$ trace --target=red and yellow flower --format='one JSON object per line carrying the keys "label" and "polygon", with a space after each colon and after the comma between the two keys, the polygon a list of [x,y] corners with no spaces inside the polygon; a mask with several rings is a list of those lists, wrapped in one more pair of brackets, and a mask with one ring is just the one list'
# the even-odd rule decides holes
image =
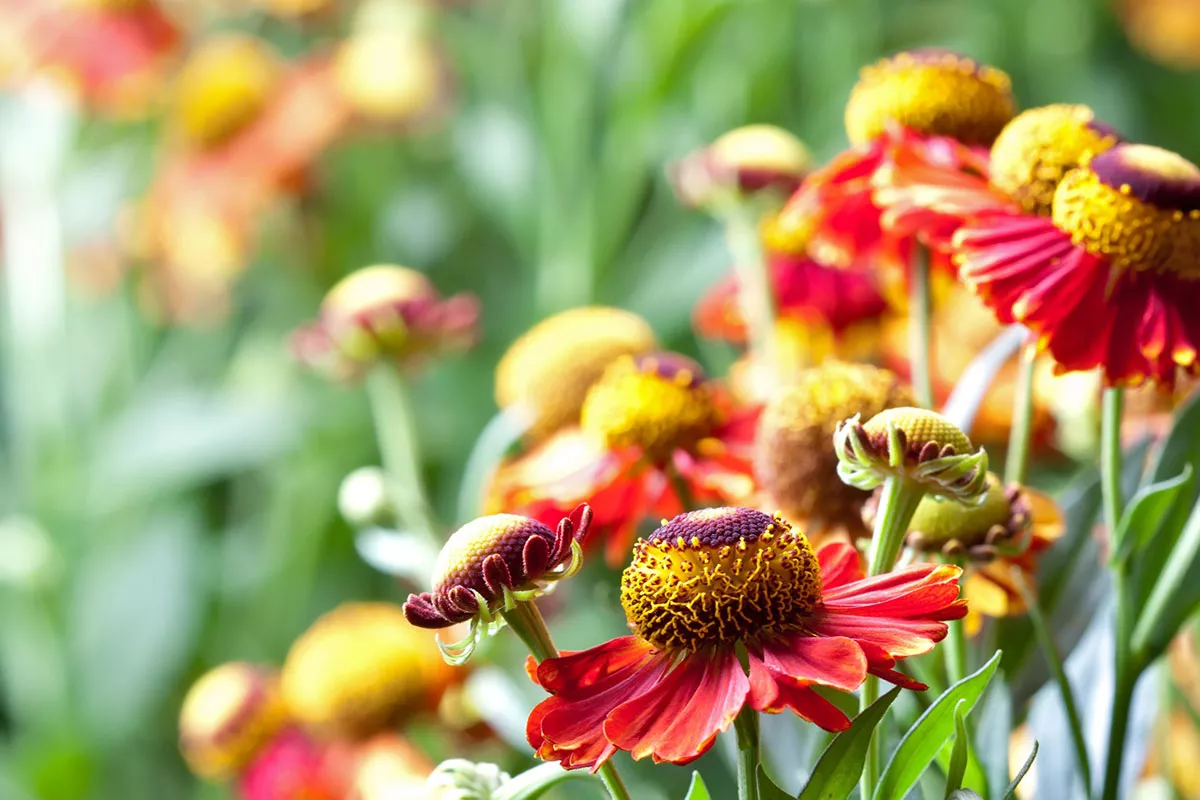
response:
{"label": "red and yellow flower", "polygon": [[278,671],[261,665],[232,661],[215,668],[204,675],[191,687],[181,707],[179,721],[179,740],[181,752],[190,769],[198,776],[211,780],[222,780],[235,776],[252,761],[259,752],[286,723],[288,718],[280,692]]}
{"label": "red and yellow flower", "polygon": [[638,525],[647,518],[673,516],[695,502],[743,502],[753,491],[751,458],[756,411],[734,408],[696,362],[676,353],[658,352],[617,358],[588,392],[582,408],[580,429],[565,431],[522,458],[502,468],[494,482],[490,507],[506,507],[547,520],[586,500],[595,510],[596,532],[591,541],[604,540],[607,562],[615,566],[625,562]]}
{"label": "red and yellow flower", "polygon": [[950,260],[938,257],[953,231],[953,223],[919,227],[902,225],[885,218],[873,195],[877,181],[899,161],[935,165],[941,170],[987,175],[986,148],[1015,113],[1009,78],[1002,72],[945,50],[919,50],[899,54],[864,69],[846,107],[846,127],[852,148],[809,176],[774,222],[774,240],[783,245],[790,234],[819,261],[842,268],[881,268],[906,269],[917,241],[935,248],[935,263],[950,268]]}
{"label": "red and yellow flower", "polygon": [[[680,515],[637,544],[634,559],[622,577],[621,601],[634,634],[529,667],[534,680],[553,695],[533,709],[527,724],[528,739],[540,758],[561,762],[565,768],[596,769],[620,749],[638,757],[684,765],[704,754],[744,707],[771,714],[788,709],[828,730],[843,730],[851,724],[842,712],[813,689],[818,686],[853,692],[869,673],[914,690],[925,687],[894,669],[899,660],[927,652],[947,634],[946,621],[964,616],[967,606],[958,597],[958,567],[921,564],[874,578],[864,578],[856,551],[847,544],[828,545],[818,553],[781,518],[744,508],[711,508]],[[739,660],[739,650],[746,652],[748,671]]]}

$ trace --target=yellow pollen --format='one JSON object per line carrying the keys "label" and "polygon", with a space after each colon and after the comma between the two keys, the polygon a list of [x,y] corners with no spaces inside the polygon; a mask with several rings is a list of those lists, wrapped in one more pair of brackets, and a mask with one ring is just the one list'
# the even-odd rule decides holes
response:
{"label": "yellow pollen", "polygon": [[1054,192],[1064,175],[1092,155],[1106,151],[1117,143],[1118,137],[1111,131],[1097,125],[1093,111],[1084,105],[1055,104],[1022,112],[1005,127],[993,144],[990,161],[991,181],[994,186],[1014,199],[1027,213],[1050,217]]}
{"label": "yellow pollen", "polygon": [[956,426],[940,414],[925,409],[901,407],[886,410],[870,419],[864,426],[865,432],[872,438],[881,437],[886,441],[887,429],[890,424],[905,434],[908,453],[913,454],[919,452],[927,443],[934,443],[940,449],[948,445],[952,446],[958,455],[966,455],[975,451],[970,439]]}
{"label": "yellow pollen", "polygon": [[644,356],[640,362],[627,355],[613,363],[588,393],[581,412],[581,424],[584,429],[601,437],[609,448],[637,447],[653,460],[665,460],[675,450],[690,449],[712,433],[719,420],[711,388],[701,375],[685,370],[672,373],[657,370],[652,356]]}
{"label": "yellow pollen", "polygon": [[[1052,216],[1055,226],[1071,236],[1073,242],[1093,254],[1107,259],[1114,270],[1152,271],[1161,273],[1174,272],[1187,277],[1200,277],[1200,210],[1185,211],[1155,204],[1138,198],[1131,183],[1112,184],[1097,173],[1093,160],[1064,176],[1054,196]],[[1119,148],[1123,167],[1138,170],[1148,182],[1200,182],[1200,169],[1176,154],[1146,145],[1124,145]]]}
{"label": "yellow pollen", "polygon": [[660,649],[693,650],[756,641],[773,634],[797,628],[821,602],[822,586],[818,561],[805,536],[794,531],[777,516],[765,531],[752,539],[741,537],[732,543],[705,543],[699,538],[636,542],[633,561],[622,576],[621,600],[632,629]]}
{"label": "yellow pollen", "polygon": [[1010,79],[1002,71],[981,65],[952,53],[902,53],[862,70],[860,79],[852,92],[844,115],[849,140],[856,145],[865,145],[882,134],[890,121],[924,134],[949,136],[967,145],[989,145],[1015,112]]}
{"label": "yellow pollen", "polygon": [[986,494],[979,505],[967,505],[956,501],[927,495],[919,505],[908,527],[909,532],[917,532],[932,545],[938,546],[952,540],[957,540],[968,546],[983,542],[988,533],[996,526],[1004,526],[1008,523],[1011,511],[1011,504],[1002,484],[995,474],[988,473]]}

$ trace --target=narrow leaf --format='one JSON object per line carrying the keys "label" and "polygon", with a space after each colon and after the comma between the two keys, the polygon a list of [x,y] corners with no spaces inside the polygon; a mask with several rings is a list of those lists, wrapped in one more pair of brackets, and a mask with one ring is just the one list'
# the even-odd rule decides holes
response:
{"label": "narrow leaf", "polygon": [[969,738],[965,723],[965,717],[967,712],[966,699],[959,699],[956,704],[954,717],[955,739],[951,756],[946,785],[946,796],[947,800],[961,788],[967,764],[969,747]]}
{"label": "narrow leaf", "polygon": [[697,771],[693,771],[692,780],[689,788],[684,800],[711,800],[710,795],[702,778],[701,774]]}
{"label": "narrow leaf", "polygon": [[1193,473],[1191,464],[1185,464],[1180,474],[1172,478],[1143,487],[1132,499],[1120,521],[1115,539],[1120,545],[1112,560],[1113,564],[1122,563],[1139,551],[1152,539],[1183,489],[1191,486]]}
{"label": "narrow leaf", "polygon": [[1137,621],[1133,637],[1133,650],[1149,660],[1157,657],[1200,604],[1200,584],[1190,579],[1200,563],[1200,504],[1196,504],[1162,572],[1158,577]]}
{"label": "narrow leaf", "polygon": [[770,777],[761,765],[758,768],[759,800],[792,800],[791,796],[776,784]]}
{"label": "narrow leaf", "polygon": [[860,779],[865,762],[869,743],[874,730],[901,690],[897,686],[881,697],[856,717],[850,728],[836,736],[821,755],[807,784],[796,800],[840,800],[848,796]]}
{"label": "narrow leaf", "polygon": [[947,800],[982,800],[981,796],[972,790],[966,789],[960,789],[951,793],[947,796]]}
{"label": "narrow leaf", "polygon": [[973,708],[997,669],[1002,654],[998,650],[981,669],[953,685],[926,710],[904,736],[884,771],[874,795],[874,800],[901,800],[914,786],[954,731],[955,710],[959,700],[966,700],[966,714]]}
{"label": "narrow leaf", "polygon": [[1009,785],[1004,796],[1003,800],[1009,800],[1015,797],[1017,788],[1028,772],[1034,762],[1039,749],[1039,743],[1035,740],[1029,756],[1013,780]]}

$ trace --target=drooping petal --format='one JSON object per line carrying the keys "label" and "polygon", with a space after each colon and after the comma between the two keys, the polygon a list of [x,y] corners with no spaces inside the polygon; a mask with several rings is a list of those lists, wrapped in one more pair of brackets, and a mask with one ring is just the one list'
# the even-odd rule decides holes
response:
{"label": "drooping petal", "polygon": [[852,544],[845,542],[833,542],[818,549],[817,556],[824,590],[828,591],[854,581],[862,580],[865,576],[858,551]]}
{"label": "drooping petal", "polygon": [[710,654],[691,653],[651,690],[617,707],[604,723],[604,735],[620,749],[628,750],[636,760],[650,755],[656,763],[688,764],[711,748],[717,734],[727,729],[743,706],[749,689],[749,682],[733,650],[728,650]]}
{"label": "drooping petal", "polygon": [[[752,707],[764,713],[778,713],[787,709],[827,730],[837,731],[849,728],[850,722],[842,712],[812,689],[813,681],[791,674],[774,652],[766,650],[761,654],[751,650],[749,654],[750,674],[750,690],[749,701]],[[843,639],[857,652],[857,658],[850,659],[851,669],[835,679],[848,685],[851,671],[857,676],[857,686],[866,675],[866,660],[860,648]],[[837,653],[848,654],[849,650],[838,639],[810,639],[811,642],[827,641],[836,643],[831,647],[825,648],[827,656]],[[793,663],[799,660],[803,667],[812,667],[811,659],[793,654],[784,657]]]}

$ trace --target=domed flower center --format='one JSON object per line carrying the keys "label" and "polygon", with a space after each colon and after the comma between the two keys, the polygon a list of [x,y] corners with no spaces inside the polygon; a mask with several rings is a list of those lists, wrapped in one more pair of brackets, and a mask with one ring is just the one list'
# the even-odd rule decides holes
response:
{"label": "domed flower center", "polygon": [[907,407],[886,410],[870,419],[862,428],[872,441],[881,447],[886,447],[889,426],[893,426],[904,435],[905,457],[910,460],[916,460],[924,455],[927,459],[935,453],[947,455],[972,453],[975,449],[966,434],[940,414],[924,409]]}
{"label": "domed flower center", "polygon": [[656,346],[656,338],[648,323],[636,314],[613,307],[591,306],[569,310],[547,318],[519,338],[504,355],[496,369],[495,389],[497,404],[504,409],[520,403],[527,406],[535,413],[533,432],[538,438],[579,421],[580,411],[588,391],[612,362],[621,356],[648,352]]}
{"label": "domed flower center", "polygon": [[228,138],[251,122],[266,105],[280,80],[280,69],[274,55],[263,42],[251,37],[238,34],[229,34],[209,40],[192,55],[180,70],[175,87],[175,120],[178,127],[191,143],[201,146],[212,146]]}
{"label": "domed flower center", "polygon": [[609,448],[637,447],[651,460],[662,462],[678,449],[689,449],[712,433],[719,419],[711,389],[700,366],[690,359],[672,353],[656,353],[634,357],[625,357],[613,363],[589,392],[582,408],[581,422],[584,429],[601,436]]}
{"label": "domed flower center", "polygon": [[1174,153],[1147,145],[1117,145],[1064,176],[1055,194],[1051,213],[1056,226],[1089,252],[1107,259],[1115,270],[1149,270],[1161,273],[1173,272],[1189,278],[1200,278],[1200,168]]}
{"label": "domed flower center", "polygon": [[497,599],[484,577],[484,560],[493,555],[500,555],[512,576],[524,576],[526,572],[523,562],[525,544],[534,535],[543,538],[549,547],[554,547],[555,533],[547,526],[533,519],[513,514],[496,514],[479,518],[468,523],[454,533],[440,551],[433,570],[433,595],[442,595],[459,586],[481,594],[488,602]]}
{"label": "domed flower center", "polygon": [[822,586],[818,562],[809,541],[780,518],[745,508],[715,508],[681,514],[636,544],[633,561],[622,575],[621,601],[633,630],[659,648],[693,650],[754,641],[798,626],[821,602]]}
{"label": "domed flower center", "polygon": [[933,50],[921,50],[901,53],[862,70],[860,80],[853,90],[844,114],[849,140],[856,145],[864,145],[881,135],[890,121],[924,134],[948,136],[968,145],[989,145],[1014,115],[1015,109],[1009,77],[1000,70],[980,65],[955,53]]}
{"label": "domed flower center", "polygon": [[908,527],[910,533],[919,533],[923,542],[935,550],[951,540],[957,540],[967,547],[984,542],[990,532],[998,526],[1003,529],[1009,522],[1012,505],[1006,492],[995,475],[989,474],[986,492],[981,503],[977,505],[967,505],[951,499],[926,496],[919,505]]}
{"label": "domed flower center", "polygon": [[1055,190],[1065,174],[1076,167],[1086,158],[1110,149],[1119,141],[1119,136],[1111,128],[1097,121],[1091,109],[1082,105],[1056,104],[1026,111],[1019,115],[1002,130],[992,147],[990,160],[992,184],[1019,203],[1027,213],[1049,217]]}
{"label": "domed flower center", "polygon": [[428,279],[421,273],[405,267],[379,264],[363,268],[348,275],[331,288],[322,302],[322,312],[344,318],[353,317],[380,308],[408,302],[432,300],[436,294]]}

